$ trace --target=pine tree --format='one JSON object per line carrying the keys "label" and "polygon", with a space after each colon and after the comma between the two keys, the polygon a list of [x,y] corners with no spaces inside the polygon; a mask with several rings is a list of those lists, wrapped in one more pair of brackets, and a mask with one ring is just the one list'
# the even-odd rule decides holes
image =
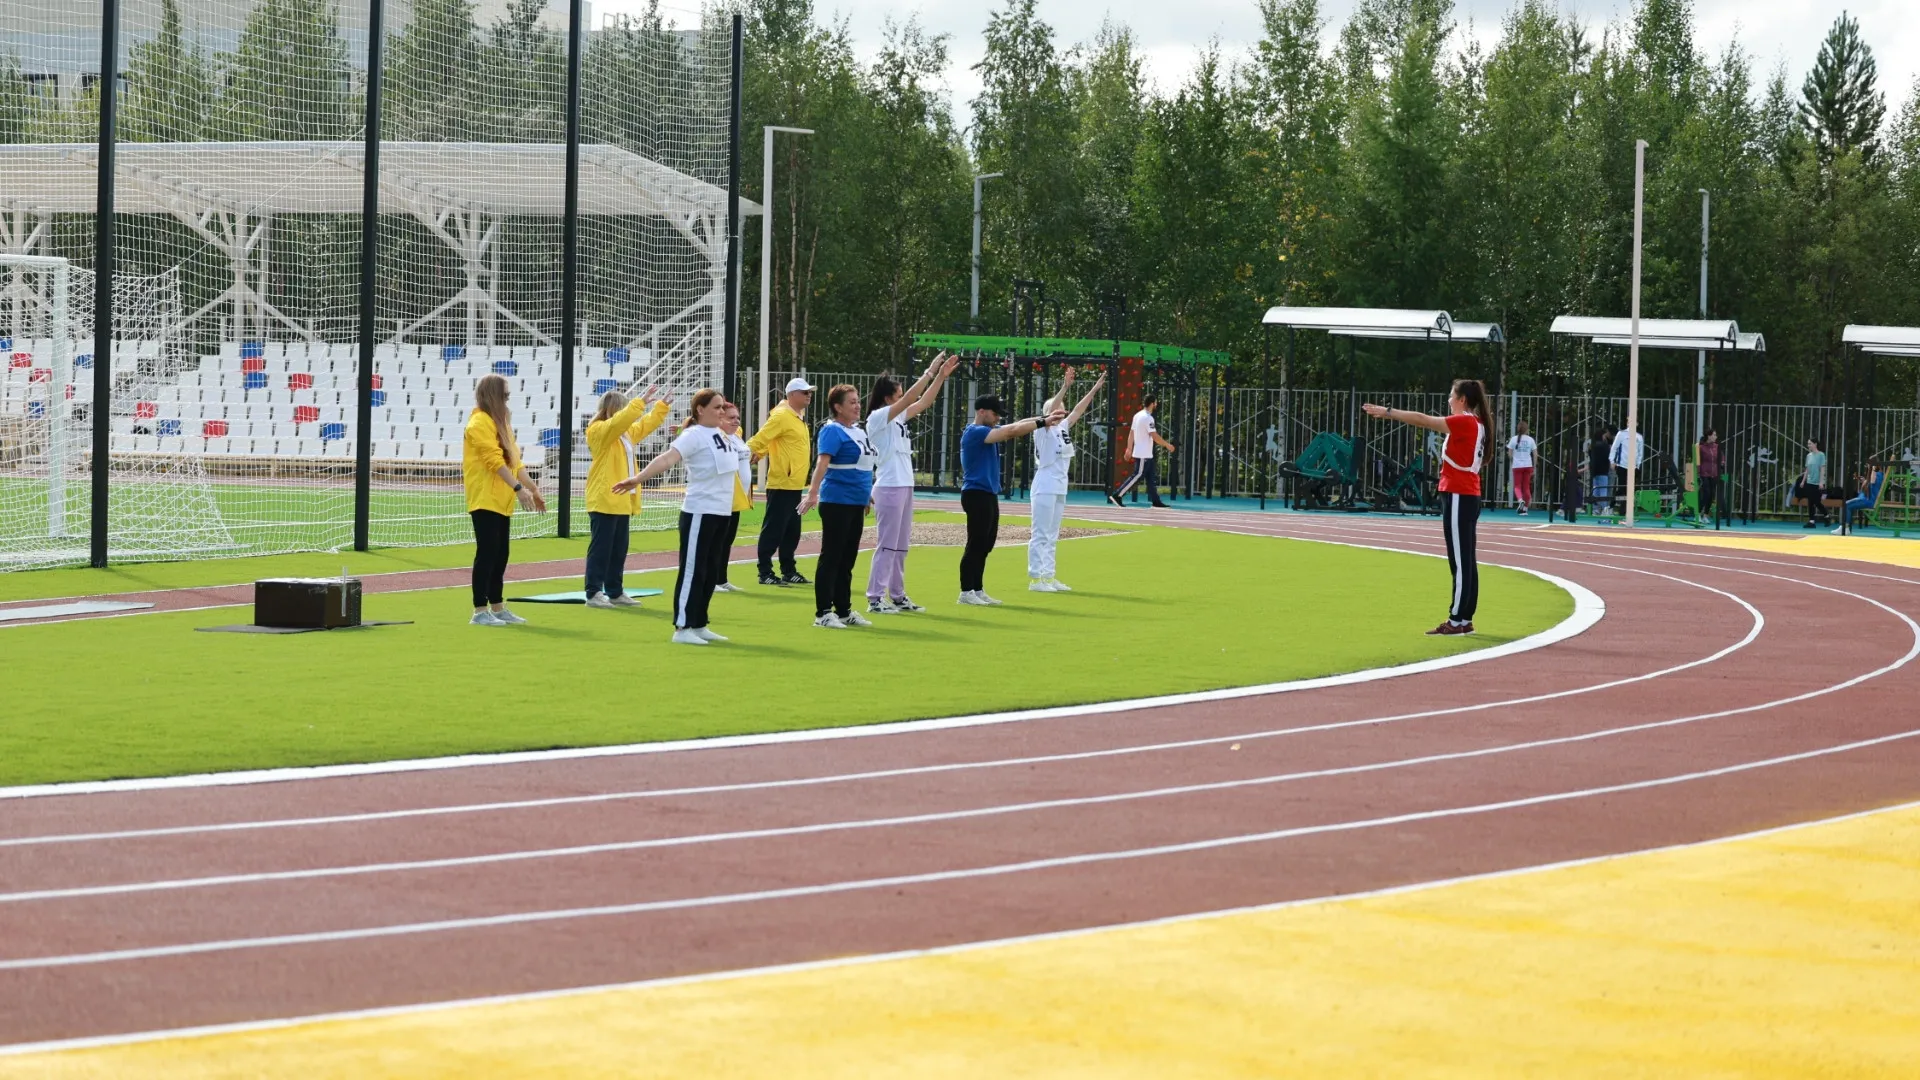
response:
{"label": "pine tree", "polygon": [[1811,137],[1820,160],[1824,163],[1856,150],[1870,160],[1878,150],[1879,131],[1886,110],[1884,97],[1877,88],[1877,66],[1870,47],[1860,38],[1858,21],[1844,12],[1835,20],[1803,85],[1798,118]]}
{"label": "pine tree", "polygon": [[202,48],[187,46],[183,38],[180,9],[177,0],[162,0],[161,25],[156,38],[135,44],[131,50],[123,130],[126,141],[157,142],[191,142],[203,137],[210,119],[213,102],[213,70]]}
{"label": "pine tree", "polygon": [[324,0],[266,0],[249,16],[229,68],[220,124],[227,138],[243,140],[302,140],[342,138],[357,129],[359,113],[345,41],[341,37],[335,10]]}

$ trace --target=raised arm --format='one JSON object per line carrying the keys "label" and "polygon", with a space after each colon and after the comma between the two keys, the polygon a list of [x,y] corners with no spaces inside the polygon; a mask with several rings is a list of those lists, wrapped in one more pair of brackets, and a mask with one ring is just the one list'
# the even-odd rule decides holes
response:
{"label": "raised arm", "polygon": [[959,358],[942,353],[930,366],[928,370],[896,407],[891,415],[903,422],[916,416],[930,406],[937,397],[947,380],[959,365]]}
{"label": "raised arm", "polygon": [[1444,434],[1448,431],[1444,418],[1428,414],[1397,409],[1369,403],[1362,406],[1363,411],[1372,418],[1396,421]]}
{"label": "raised arm", "polygon": [[[1076,405],[1066,418],[1065,423],[1070,426],[1078,422],[1083,417],[1091,402],[1103,387],[1106,376],[1104,370],[1095,383]],[[1071,378],[1071,369],[1067,376]],[[1062,389],[1064,394],[1064,385]]]}
{"label": "raised arm", "polygon": [[985,435],[986,443],[997,443],[1030,435],[1043,426],[1051,426],[1058,423],[1065,418],[1065,411],[1056,410],[1048,415],[1028,418],[994,428]]}

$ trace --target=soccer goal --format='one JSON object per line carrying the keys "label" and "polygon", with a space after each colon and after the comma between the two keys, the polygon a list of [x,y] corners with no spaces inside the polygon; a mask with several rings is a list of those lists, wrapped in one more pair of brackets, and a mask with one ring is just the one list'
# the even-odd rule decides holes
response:
{"label": "soccer goal", "polygon": [[167,358],[167,338],[178,319],[179,285],[171,275],[115,277],[116,335],[113,344],[112,393],[106,402],[96,401],[92,329],[94,274],[58,257],[0,254],[0,351],[6,367],[0,374],[0,570],[82,564],[90,555],[94,430],[97,423],[109,426],[109,552],[114,557],[162,559],[231,553],[234,545],[198,456],[143,429],[138,403],[142,384],[157,377]]}

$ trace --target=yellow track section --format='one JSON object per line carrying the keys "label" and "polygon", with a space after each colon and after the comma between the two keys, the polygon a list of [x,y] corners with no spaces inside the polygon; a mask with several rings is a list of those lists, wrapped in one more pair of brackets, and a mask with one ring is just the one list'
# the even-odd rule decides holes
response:
{"label": "yellow track section", "polygon": [[260,1078],[693,1077],[1495,1077],[1884,1077],[1917,1075],[1920,1047],[1920,803],[1865,816],[1716,843],[1397,893],[881,961],[671,985],[650,986],[1,1059],[0,1077]]}
{"label": "yellow track section", "polygon": [[1660,541],[1717,548],[1749,550],[1768,553],[1870,562],[1920,569],[1920,540],[1880,536],[1834,536],[1826,529],[1807,530],[1804,535],[1746,534],[1728,531],[1719,532],[1684,529],[1658,530],[1614,528],[1600,529],[1554,526],[1545,535],[1575,535]]}

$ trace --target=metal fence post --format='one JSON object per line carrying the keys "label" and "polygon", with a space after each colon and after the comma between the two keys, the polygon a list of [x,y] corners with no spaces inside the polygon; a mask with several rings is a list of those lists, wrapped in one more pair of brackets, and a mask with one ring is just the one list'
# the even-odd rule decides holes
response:
{"label": "metal fence post", "polygon": [[[100,62],[95,255],[94,260],[95,283],[93,329],[94,394],[89,414],[93,424],[90,515],[90,565],[98,569],[108,565],[109,545],[112,361],[114,255],[115,158],[120,0],[103,0]],[[53,328],[55,333],[65,333],[64,328]]]}
{"label": "metal fence post", "polygon": [[570,0],[567,63],[561,288],[561,318],[559,413],[559,461],[557,491],[557,535],[562,539],[570,536],[575,374],[578,354],[578,266],[581,73],[584,44],[584,0]]}
{"label": "metal fence post", "polygon": [[372,402],[376,330],[377,258],[379,235],[379,162],[384,54],[384,0],[370,0],[367,63],[366,106],[364,125],[362,220],[358,309],[358,363],[356,375],[356,422],[357,444],[355,451],[353,549],[366,552],[370,545],[370,497]]}

